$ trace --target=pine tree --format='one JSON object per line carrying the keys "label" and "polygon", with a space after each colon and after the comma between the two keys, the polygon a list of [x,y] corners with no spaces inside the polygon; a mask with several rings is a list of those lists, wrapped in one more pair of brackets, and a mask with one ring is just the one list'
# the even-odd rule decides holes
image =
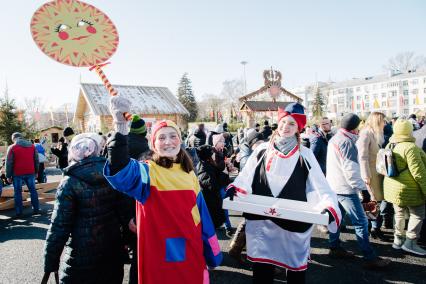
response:
{"label": "pine tree", "polygon": [[314,100],[312,104],[312,111],[313,115],[315,118],[319,118],[323,116],[323,112],[324,112],[323,108],[325,104],[324,101],[322,94],[320,92],[319,88],[317,88],[316,91]]}
{"label": "pine tree", "polygon": [[11,136],[14,132],[18,132],[25,133],[25,125],[18,120],[18,115],[17,110],[14,99],[9,99],[8,95],[8,91],[6,88],[4,97],[0,99],[0,140],[3,145],[7,141],[8,145],[12,144]]}
{"label": "pine tree", "polygon": [[197,117],[198,113],[198,108],[192,88],[190,79],[188,78],[188,74],[186,73],[185,72],[180,80],[178,87],[178,99],[189,112],[191,114],[187,116],[184,118],[189,122],[195,121]]}

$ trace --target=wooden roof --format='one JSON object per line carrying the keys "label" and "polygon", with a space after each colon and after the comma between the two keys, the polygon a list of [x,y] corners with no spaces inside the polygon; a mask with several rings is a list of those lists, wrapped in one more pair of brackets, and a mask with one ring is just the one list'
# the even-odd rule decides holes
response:
{"label": "wooden roof", "polygon": [[[131,112],[139,114],[170,114],[189,115],[189,113],[168,88],[164,87],[135,86],[117,85],[113,85],[119,94],[131,101]],[[75,114],[75,117],[82,117],[86,102],[93,114],[99,116],[110,115],[109,108],[109,102],[110,96],[103,84],[97,84],[81,83],[81,86]]]}
{"label": "wooden roof", "polygon": [[293,102],[287,102],[275,101],[277,102],[269,101],[244,101],[240,108],[241,111],[259,111],[257,112],[266,111],[277,111],[278,107],[283,108],[284,108],[289,104]]}
{"label": "wooden roof", "polygon": [[[239,98],[240,102],[243,102],[248,100],[254,97],[264,93],[268,91],[268,87],[266,87],[264,86],[258,90],[248,94]],[[304,101],[303,100],[303,99],[286,90],[285,88],[281,87],[280,88],[281,94],[279,95],[283,95],[282,94],[289,97],[293,100],[300,102]]]}
{"label": "wooden roof", "polygon": [[48,127],[40,130],[40,132],[43,132],[53,129],[63,130],[63,128],[59,126],[50,126],[52,127]]}

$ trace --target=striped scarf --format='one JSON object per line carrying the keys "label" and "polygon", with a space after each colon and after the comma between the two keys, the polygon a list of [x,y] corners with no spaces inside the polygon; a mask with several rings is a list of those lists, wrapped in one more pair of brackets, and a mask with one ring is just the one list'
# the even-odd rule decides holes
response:
{"label": "striped scarf", "polygon": [[286,155],[297,146],[298,142],[296,135],[289,137],[276,137],[274,145],[276,149],[285,155]]}

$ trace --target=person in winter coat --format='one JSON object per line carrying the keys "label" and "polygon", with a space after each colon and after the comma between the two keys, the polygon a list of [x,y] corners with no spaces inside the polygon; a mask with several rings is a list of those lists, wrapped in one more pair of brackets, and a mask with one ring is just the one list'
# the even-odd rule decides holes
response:
{"label": "person in winter coat", "polygon": [[223,135],[224,134],[217,134],[212,136],[212,140],[213,158],[215,162],[216,165],[220,171],[224,171],[226,167],[225,158],[226,154],[225,143],[225,139]]}
{"label": "person in winter coat", "polygon": [[208,208],[214,225],[216,229],[223,225],[225,221],[225,214],[222,208],[222,199],[220,190],[225,187],[230,183],[229,176],[217,168],[212,158],[213,152],[212,146],[206,145],[197,148],[197,154],[200,160],[197,171],[198,175],[198,181],[199,181],[202,193]]}
{"label": "person in winter coat", "polygon": [[417,121],[417,116],[414,114],[410,114],[408,121],[411,123],[412,123],[413,127],[413,130],[417,130],[416,131],[420,129],[420,126],[418,122]]}
{"label": "person in winter coat", "polygon": [[390,137],[393,135],[393,128],[391,123],[387,122],[386,121],[383,131],[384,137],[384,141],[382,145],[382,149],[383,147],[384,149],[389,142]]}
{"label": "person in winter coat", "polygon": [[420,128],[420,129],[413,132],[413,136],[416,140],[416,145],[420,148],[425,152],[426,152],[426,127],[425,127]]}
{"label": "person in winter coat", "polygon": [[[212,139],[213,147],[213,158],[215,166],[219,172],[224,172],[228,165],[225,160],[226,153],[225,144],[225,139],[224,134],[213,135]],[[234,230],[230,221],[229,214],[228,210],[224,210],[225,216],[225,232],[228,237],[232,237]],[[225,191],[226,185],[222,187],[220,191],[222,198],[225,198]],[[229,175],[224,173],[221,176],[228,176],[227,182],[229,179]]]}
{"label": "person in winter coat", "polygon": [[129,144],[129,153],[130,157],[134,159],[139,160],[143,154],[150,151],[147,138],[146,139],[147,131],[145,121],[137,115],[132,115],[132,121],[130,127],[130,131],[128,136]]}
{"label": "person in winter coat", "polygon": [[38,195],[35,186],[35,175],[38,171],[39,163],[38,153],[34,145],[29,141],[24,139],[22,134],[18,132],[13,133],[11,138],[14,143],[8,147],[6,157],[6,175],[8,182],[13,183],[14,191],[15,212],[17,217],[22,216],[23,207],[22,196],[22,184],[25,182],[29,190],[34,214],[39,214],[39,204]]}
{"label": "person in winter coat", "polygon": [[[380,214],[382,217],[384,224],[385,228],[389,229],[393,229],[393,226],[394,212],[392,204],[384,200],[383,200],[380,205]],[[381,147],[381,148],[385,148],[388,143],[390,138],[393,134],[393,128],[391,123],[390,122],[386,122],[383,131],[384,137],[384,141]]]}
{"label": "person in winter coat", "polygon": [[206,142],[207,137],[205,132],[205,128],[204,124],[200,123],[202,124],[198,124],[198,126],[195,130],[191,137],[189,138],[188,145],[191,148],[197,148],[207,143]]}
{"label": "person in winter coat", "polygon": [[[341,219],[340,212],[336,196],[330,188],[311,150],[300,145],[300,132],[306,124],[306,117],[304,113],[304,107],[298,103],[291,103],[284,109],[278,108],[278,129],[269,142],[259,145],[248,160],[243,170],[233,183],[228,187],[229,195],[236,194],[250,194],[302,201],[306,202],[314,208],[327,211],[329,215],[330,231],[336,231]],[[246,220],[247,259],[253,262],[253,283],[273,283],[275,266],[287,269],[287,283],[304,283],[310,251],[310,240],[313,228],[312,224],[305,223],[257,215],[245,214]]]}
{"label": "person in winter coat", "polygon": [[248,159],[257,145],[264,142],[264,138],[262,134],[258,132],[253,128],[247,131],[246,136],[243,143],[239,146],[240,150],[239,154],[240,170],[241,171],[242,171]]}
{"label": "person in winter coat", "polygon": [[157,122],[152,129],[151,136],[151,143],[154,154],[151,161],[138,161],[129,158],[127,138],[128,126],[123,114],[130,111],[130,101],[118,95],[111,98],[111,112],[113,116],[116,132],[108,139],[108,161],[104,168],[104,175],[113,187],[113,188],[134,198],[137,202],[136,220],[138,240],[138,280],[140,284],[169,283],[184,283],[195,284],[208,283],[208,275],[207,266],[214,267],[221,263],[222,256],[211,218],[199,186],[198,180],[193,171],[192,163],[185,150],[181,147],[182,141],[180,131],[176,124],[169,120]]}
{"label": "person in winter coat", "polygon": [[215,135],[224,133],[224,131],[223,124],[218,124],[215,129],[215,130],[210,131],[207,136],[207,144],[211,146],[213,146],[213,136]]}
{"label": "person in winter coat", "polygon": [[[362,204],[370,201],[370,195],[365,183],[362,178],[358,157],[358,151],[355,143],[358,138],[358,128],[360,124],[360,118],[355,114],[349,113],[342,118],[341,127],[329,142],[327,154],[327,167],[334,170],[328,172],[326,177],[330,186],[337,195],[339,201],[339,205],[343,208],[342,213],[348,215],[354,228],[359,246],[364,256],[364,268],[369,269],[380,269],[390,264],[390,260],[378,257],[372,247],[369,241],[368,220],[364,210]],[[328,256],[336,258],[353,258],[354,254],[345,250],[341,245],[340,238],[340,229],[336,232],[330,232],[329,237],[330,251]],[[361,203],[359,193],[363,198]]]}
{"label": "person in winter coat", "polygon": [[255,127],[255,129],[258,133],[260,130],[260,124],[258,123],[256,123],[254,129]]}
{"label": "person in winter coat", "polygon": [[[240,171],[243,170],[247,161],[255,149],[264,142],[263,135],[253,128],[248,130],[246,134],[246,138],[240,146],[240,152],[241,156],[239,157],[240,161]],[[239,261],[243,261],[241,253],[246,245],[246,241],[245,228],[246,222],[244,219],[237,227],[237,229],[230,243],[230,248],[228,254],[234,258]]]}
{"label": "person in winter coat", "polygon": [[330,138],[331,126],[331,122],[326,116],[321,119],[320,127],[309,136],[310,148],[314,154],[325,176],[326,174],[326,166],[327,150],[328,142]]}
{"label": "person in winter coat", "polygon": [[71,127],[66,127],[63,132],[63,137],[65,138],[65,142],[67,142],[67,145],[72,140],[75,135],[75,133]]}
{"label": "person in winter coat", "polygon": [[269,123],[268,120],[265,120],[264,123],[264,125],[261,131],[260,132],[263,136],[265,140],[268,140],[270,135],[272,134],[272,130],[270,126],[269,127]]}
{"label": "person in winter coat", "polygon": [[51,151],[51,153],[57,156],[57,167],[61,169],[62,170],[68,166],[68,145],[65,141],[65,137],[61,137],[58,142],[58,144],[57,146],[53,148],[52,146]]}
{"label": "person in winter coat", "polygon": [[44,144],[45,141],[41,142],[40,139],[36,138],[34,141],[34,145],[38,153],[39,161],[39,166],[37,176],[37,181],[38,183],[42,183],[46,182],[46,178],[44,170],[45,170],[45,166],[44,164],[47,159],[45,150],[42,144]]}
{"label": "person in winter coat", "polygon": [[[384,141],[384,134],[383,132],[385,124],[385,115],[380,112],[373,112],[368,117],[363,128],[359,133],[359,137],[356,143],[361,173],[361,176],[365,183],[369,192],[372,201],[380,202],[384,199],[383,192],[383,176],[376,171],[376,156]],[[388,241],[388,238],[382,233],[381,228],[383,221],[382,215],[378,215],[376,220],[371,221],[372,225],[371,234],[372,238],[378,238],[383,241]]]}
{"label": "person in winter coat", "polygon": [[[385,177],[384,182],[384,199],[392,203],[395,211],[394,240],[392,247],[396,249],[402,249],[408,252],[420,255],[426,255],[426,251],[417,245],[417,240],[419,236],[423,220],[425,216],[426,184],[426,155],[422,149],[416,146],[413,134],[413,125],[409,120],[399,119],[395,122],[394,128],[394,132],[387,147],[388,148],[393,144],[395,144],[392,151],[394,156],[399,175],[395,177]],[[405,213],[408,212],[409,216],[407,231],[404,234],[405,220]]]}
{"label": "person in winter coat", "polygon": [[[61,283],[122,283],[124,247],[122,243],[120,226],[125,224],[121,223],[121,206],[117,192],[113,190],[104,177],[102,173],[106,158],[99,157],[101,137],[95,133],[84,133],[74,137],[71,143],[69,153],[70,166],[64,169],[64,176],[57,190],[55,203],[44,249],[44,275],[42,283],[47,283],[50,274],[60,268],[59,275]],[[62,261],[61,257],[64,247],[66,247]]]}
{"label": "person in winter coat", "polygon": [[[413,136],[415,137],[416,141],[416,145],[420,148],[425,152],[426,152],[426,127],[424,126],[423,126],[418,130],[413,132]],[[420,237],[418,241],[423,243],[426,244],[426,219],[424,219],[423,222],[422,228],[420,233]],[[385,226],[386,224],[386,219],[385,221]],[[426,208],[426,203],[425,206]]]}

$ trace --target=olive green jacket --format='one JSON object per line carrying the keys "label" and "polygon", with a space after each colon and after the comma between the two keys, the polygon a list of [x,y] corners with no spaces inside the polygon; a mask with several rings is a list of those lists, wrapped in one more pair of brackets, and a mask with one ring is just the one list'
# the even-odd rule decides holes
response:
{"label": "olive green jacket", "polygon": [[426,155],[422,149],[416,146],[413,139],[405,139],[405,141],[392,141],[394,142],[398,142],[393,150],[396,162],[396,166],[400,173],[397,177],[384,177],[384,196],[385,200],[402,207],[409,206],[418,206],[425,203],[426,189]]}

